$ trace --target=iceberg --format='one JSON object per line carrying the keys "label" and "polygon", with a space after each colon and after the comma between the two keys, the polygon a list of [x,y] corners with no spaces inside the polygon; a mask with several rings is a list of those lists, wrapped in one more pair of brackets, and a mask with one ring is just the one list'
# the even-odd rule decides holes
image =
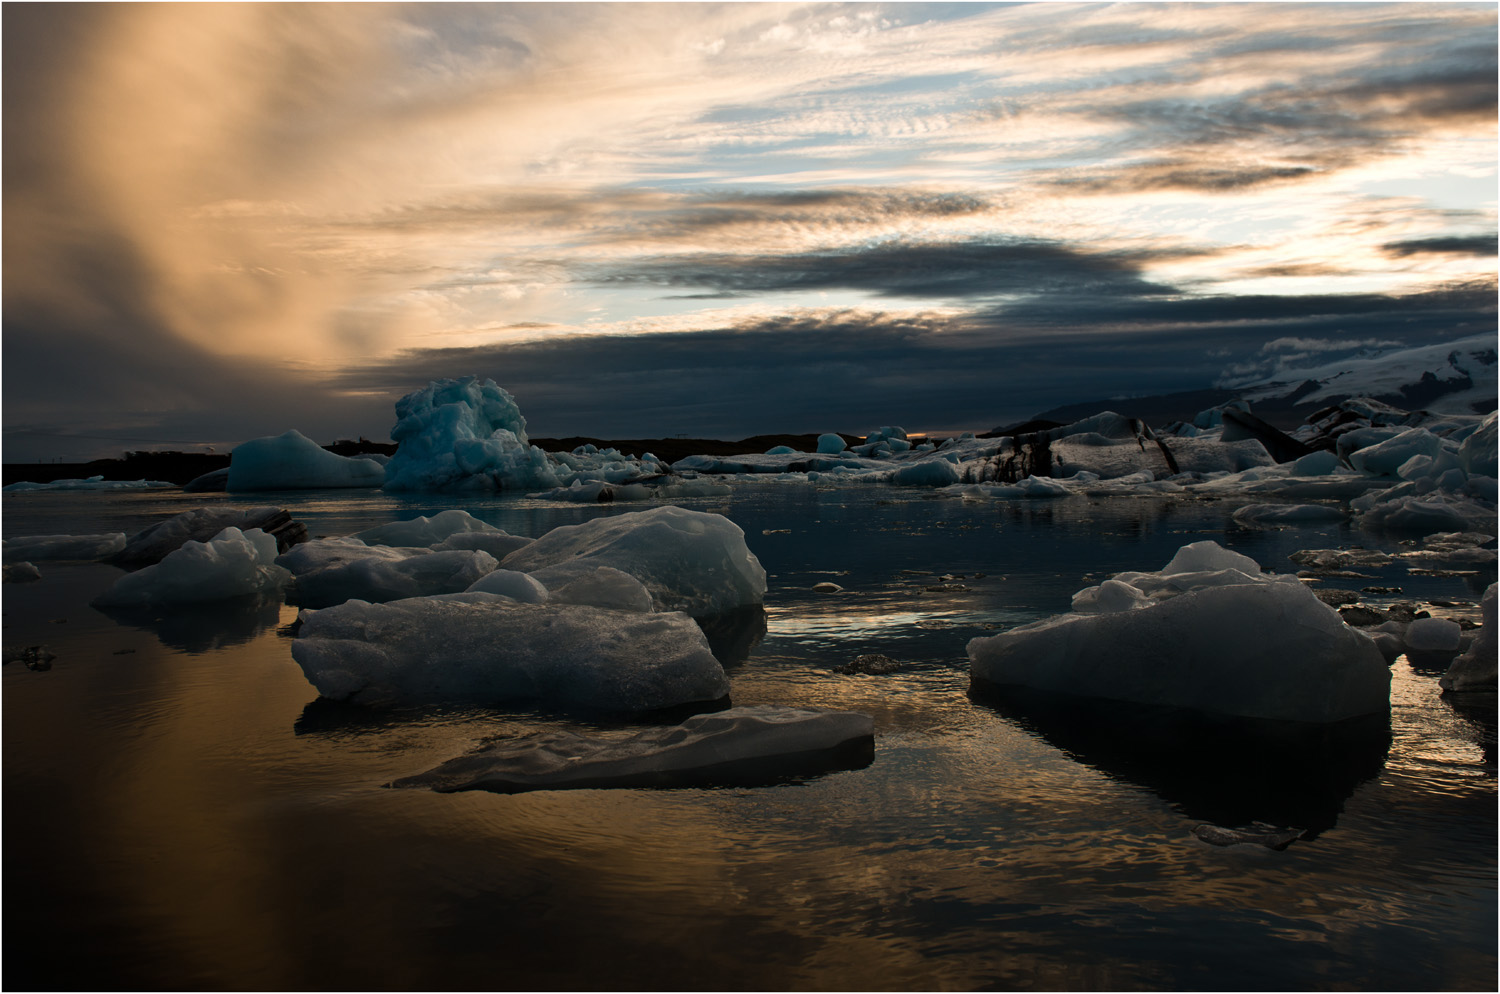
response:
{"label": "iceberg", "polygon": [[1152,603],[1103,585],[1074,595],[1091,613],[1073,612],[968,642],[972,680],[979,685],[1017,685],[1046,691],[1246,717],[1309,722],[1331,722],[1388,711],[1390,673],[1373,640],[1349,627],[1294,576],[1262,575],[1254,561],[1207,541],[1187,545],[1158,573],[1121,573],[1112,579],[1134,588]]}
{"label": "iceberg", "polygon": [[682,613],[643,614],[570,604],[524,604],[496,594],[465,593],[372,604],[356,600],[322,610],[306,611],[291,653],[322,697],[364,703],[485,702],[524,699],[616,711],[645,711],[721,699],[729,693],[729,682],[696,622]]}
{"label": "iceberg", "polygon": [[6,563],[18,561],[75,560],[96,561],[118,554],[125,548],[126,538],[123,532],[86,535],[46,535],[17,537],[3,540],[3,558]]}
{"label": "iceberg", "polygon": [[419,775],[395,781],[392,787],[429,787],[442,793],[474,789],[505,793],[544,789],[711,786],[723,783],[771,782],[787,776],[867,765],[873,750],[873,718],[856,712],[754,706],[694,716],[675,726],[647,729],[625,737],[583,736],[568,732],[543,733],[492,743]]}
{"label": "iceberg", "polygon": [[385,480],[385,469],[379,462],[371,459],[345,457],[326,450],[296,430],[290,430],[281,435],[251,439],[232,450],[226,486],[228,492],[381,487]]}
{"label": "iceberg", "polygon": [[172,605],[213,601],[256,595],[277,594],[291,579],[291,573],[273,563],[277,555],[276,538],[259,529],[245,531],[229,526],[207,542],[188,541],[156,563],[122,577],[110,588],[93,601],[95,607],[134,607],[150,605]]}
{"label": "iceberg", "polygon": [[816,443],[816,451],[820,454],[830,455],[837,454],[845,450],[847,444],[842,437],[835,433],[825,433],[818,436]]}
{"label": "iceberg", "polygon": [[502,560],[503,568],[532,573],[552,591],[604,565],[636,577],[649,590],[658,611],[684,611],[696,617],[716,615],[744,605],[761,603],[766,589],[766,572],[745,543],[743,530],[722,515],[663,505],[649,510],[621,514],[554,529]]}
{"label": "iceberg", "polygon": [[580,575],[550,592],[549,599],[556,603],[582,604],[631,612],[648,613],[655,609],[650,591],[636,578],[615,568],[602,566]]}
{"label": "iceberg", "polygon": [[561,481],[544,451],[529,444],[525,421],[513,396],[491,380],[471,376],[460,379],[442,379],[402,397],[396,404],[397,423],[390,435],[399,448],[385,467],[385,489],[394,491],[535,489],[560,486]]}

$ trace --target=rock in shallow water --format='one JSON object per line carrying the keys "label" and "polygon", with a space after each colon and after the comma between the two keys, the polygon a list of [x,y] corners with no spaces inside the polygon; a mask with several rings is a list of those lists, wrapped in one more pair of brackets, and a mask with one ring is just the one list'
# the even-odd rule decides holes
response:
{"label": "rock in shallow water", "polygon": [[474,789],[505,793],[544,789],[707,786],[728,783],[747,784],[867,765],[873,746],[873,718],[864,714],[757,705],[695,716],[676,726],[649,729],[624,738],[586,737],[571,733],[545,733],[492,743],[422,774],[393,782],[392,787],[429,787],[442,793]]}
{"label": "rock in shallow water", "polygon": [[573,604],[526,604],[500,595],[478,592],[403,599],[377,605],[358,600],[317,611],[307,611],[291,652],[310,681],[325,698],[363,703],[494,702],[521,699],[615,711],[646,711],[721,699],[729,693],[729,682],[698,625],[685,614],[628,612]]}

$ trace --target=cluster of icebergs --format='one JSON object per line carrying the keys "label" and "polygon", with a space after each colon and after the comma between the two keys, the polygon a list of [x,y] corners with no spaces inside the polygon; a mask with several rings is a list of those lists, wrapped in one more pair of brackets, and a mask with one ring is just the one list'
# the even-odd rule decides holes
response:
{"label": "cluster of icebergs", "polygon": [[398,401],[394,457],[340,457],[294,431],[245,443],[235,450],[226,477],[228,489],[239,491],[378,486],[397,491],[519,491],[543,498],[584,502],[666,500],[725,495],[734,482],[782,480],[824,486],[874,484],[935,488],[971,500],[1018,500],[1179,493],[1259,498],[1235,516],[1245,527],[1277,527],[1339,520],[1352,515],[1360,527],[1386,530],[1449,531],[1488,527],[1496,508],[1496,416],[1408,413],[1362,398],[1325,410],[1289,436],[1258,430],[1245,402],[1235,402],[1154,432],[1139,421],[1106,411],[1070,425],[1024,434],[984,438],[967,433],[940,441],[910,438],[899,425],[872,429],[861,444],[849,448],[839,434],[823,434],[811,453],[780,446],[766,452],[729,456],[693,455],[668,464],[649,452],[636,456],[588,445],[553,454],[530,444],[525,420],[512,396],[490,379],[438,380]]}

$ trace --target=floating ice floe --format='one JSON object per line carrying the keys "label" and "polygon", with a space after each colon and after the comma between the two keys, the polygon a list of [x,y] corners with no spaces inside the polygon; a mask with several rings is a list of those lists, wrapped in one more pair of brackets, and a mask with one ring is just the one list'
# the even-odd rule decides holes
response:
{"label": "floating ice floe", "polygon": [[501,532],[497,528],[460,509],[449,509],[430,517],[419,516],[412,519],[391,522],[358,532],[353,537],[370,546],[432,547],[454,536],[463,534]]}
{"label": "floating ice floe", "polygon": [[318,611],[306,611],[291,653],[323,697],[369,703],[530,700],[618,711],[644,711],[725,698],[729,682],[699,627],[687,614],[626,612],[573,604],[527,604],[497,594],[465,593],[451,595],[409,598],[378,605],[356,600]]}
{"label": "floating ice floe", "polygon": [[229,492],[272,490],[371,488],[383,486],[386,468],[378,461],[360,457],[345,457],[326,450],[296,430],[290,430],[281,435],[258,438],[242,443],[233,450],[226,485]]}
{"label": "floating ice floe", "polygon": [[583,736],[567,732],[541,733],[489,744],[420,775],[395,781],[393,787],[428,787],[441,792],[476,790],[511,793],[533,790],[626,787],[677,787],[767,781],[786,776],[866,765],[873,750],[873,718],[860,713],[757,706],[694,716],[675,726],[645,729],[625,737]]}
{"label": "floating ice floe", "polygon": [[47,491],[111,490],[145,489],[160,488],[173,488],[177,485],[169,482],[145,480],[125,481],[105,480],[101,474],[84,479],[63,479],[46,483],[18,482],[0,488],[0,492],[13,493]]}
{"label": "floating ice floe", "polygon": [[1338,615],[1293,576],[1262,574],[1254,561],[1207,541],[1183,547],[1169,564],[1157,573],[1119,573],[1113,581],[1075,594],[1075,603],[1091,613],[1076,611],[968,643],[972,679],[981,684],[1025,686],[1048,691],[1257,718],[1327,723],[1389,709],[1389,670],[1371,639],[1343,624]]}
{"label": "floating ice floe", "polygon": [[272,534],[279,549],[283,552],[307,538],[306,526],[291,517],[290,511],[272,506],[246,508],[195,508],[154,524],[131,537],[122,550],[110,559],[111,563],[126,569],[135,569],[158,562],[188,541],[207,541],[231,526],[245,532],[256,529]]}
{"label": "floating ice floe", "polygon": [[471,584],[465,591],[470,593],[481,592],[505,596],[522,603],[545,603],[549,598],[549,593],[546,587],[527,573],[503,569],[495,569]]}
{"label": "floating ice floe", "polygon": [[50,535],[24,536],[3,540],[3,558],[5,562],[27,561],[68,560],[97,561],[117,554],[125,548],[126,540],[124,533],[107,533],[84,535]]}
{"label": "floating ice floe", "polygon": [[159,562],[123,576],[109,589],[92,602],[98,607],[138,607],[152,605],[166,606],[213,601],[279,592],[291,579],[289,571],[275,565],[277,546],[275,537],[259,529],[245,531],[229,526],[207,542],[187,541]]}
{"label": "floating ice floe", "polygon": [[1500,646],[1497,642],[1496,627],[1496,584],[1488,585],[1481,602],[1482,625],[1468,650],[1453,661],[1439,683],[1444,690],[1456,692],[1486,691],[1493,693],[1497,687],[1497,660],[1500,656]]}
{"label": "floating ice floe", "polygon": [[761,603],[766,589],[766,573],[745,543],[743,530],[724,516],[667,505],[644,511],[630,512],[554,529],[502,561],[504,568],[532,573],[552,591],[605,565],[636,577],[649,590],[658,610],[685,611],[696,617],[720,614],[744,605]]}

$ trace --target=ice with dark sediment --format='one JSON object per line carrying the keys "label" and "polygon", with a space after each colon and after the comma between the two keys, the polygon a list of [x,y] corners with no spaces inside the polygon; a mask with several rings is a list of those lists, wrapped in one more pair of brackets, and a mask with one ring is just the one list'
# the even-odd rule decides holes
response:
{"label": "ice with dark sediment", "polygon": [[322,697],[363,703],[494,702],[521,699],[615,711],[644,711],[722,699],[729,693],[729,682],[698,625],[687,614],[620,611],[575,604],[523,603],[495,593],[463,593],[372,604],[357,600],[321,610],[306,611],[291,653]]}
{"label": "ice with dark sediment", "polygon": [[[831,766],[865,765],[873,748],[873,718],[862,713],[754,705],[694,716],[675,726],[651,728],[625,735],[581,735],[569,732],[541,733],[493,742],[424,773],[393,782],[393,787],[427,787],[443,792],[479,790],[507,793],[546,789],[695,786],[822,772]],[[864,757],[851,762],[833,754],[851,753],[862,747]]]}
{"label": "ice with dark sediment", "polygon": [[1185,546],[1162,571],[1118,574],[1113,585],[1078,592],[1075,611],[968,643],[972,677],[978,684],[1015,685],[1062,693],[1248,717],[1329,723],[1388,710],[1390,676],[1384,659],[1372,640],[1347,625],[1294,576],[1264,575],[1254,561],[1207,541]]}

